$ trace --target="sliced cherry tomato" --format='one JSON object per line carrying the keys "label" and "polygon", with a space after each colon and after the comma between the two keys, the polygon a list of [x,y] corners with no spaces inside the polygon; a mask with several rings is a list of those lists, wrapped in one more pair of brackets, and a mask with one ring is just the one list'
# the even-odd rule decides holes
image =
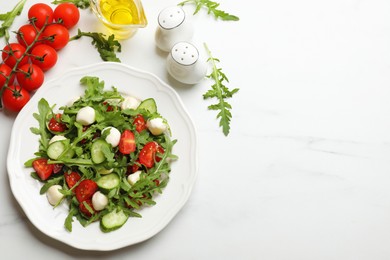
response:
{"label": "sliced cherry tomato", "polygon": [[[26,47],[31,45],[36,39],[38,33],[37,28],[30,24],[25,24],[20,27],[17,33],[17,35],[16,37],[18,41],[22,46]],[[37,42],[34,44],[38,44],[41,42]]]}
{"label": "sliced cherry tomato", "polygon": [[2,97],[3,104],[5,108],[11,111],[18,112],[24,107],[26,103],[30,100],[30,96],[29,92],[19,86],[15,85],[16,86],[10,86],[5,89],[4,89]]}
{"label": "sliced cherry tomato", "polygon": [[152,141],[145,144],[145,145],[140,152],[139,157],[139,161],[140,163],[148,168],[150,168],[154,166],[156,160],[158,162],[162,159],[157,156],[156,157],[156,153],[164,153],[164,149],[156,142]]}
{"label": "sliced cherry tomato", "polygon": [[81,202],[80,201],[79,208],[80,212],[84,215],[89,218],[90,217],[93,215],[86,207],[84,204],[84,202],[87,203],[87,204],[93,211],[95,214],[95,211],[93,207],[92,201],[91,199],[87,199],[85,200]]}
{"label": "sliced cherry tomato", "polygon": [[63,164],[53,164],[53,173],[56,174],[60,172],[61,172],[62,168],[63,168]]}
{"label": "sliced cherry tomato", "polygon": [[46,27],[42,33],[42,36],[44,40],[44,43],[50,46],[56,50],[59,50],[66,46],[69,40],[69,33],[67,29],[63,26],[59,24],[51,24]]}
{"label": "sliced cherry tomato", "polygon": [[[10,75],[12,70],[9,66],[3,63],[1,64],[0,65],[0,90],[3,87],[7,79]],[[15,76],[14,73],[8,83],[8,85],[12,85],[12,84],[14,80]]]}
{"label": "sliced cherry tomato", "polygon": [[32,57],[31,58],[32,63],[37,65],[44,71],[46,71],[53,67],[56,64],[58,57],[56,50],[50,46],[49,46],[45,44],[41,44],[34,47],[31,52]]}
{"label": "sliced cherry tomato", "polygon": [[92,198],[93,195],[98,189],[97,183],[92,180],[88,179],[85,180],[81,181],[75,190],[75,194],[78,201],[81,202]]}
{"label": "sliced cherry tomato", "polygon": [[135,151],[136,147],[135,137],[134,133],[129,130],[125,129],[121,135],[121,136],[118,147],[119,147],[119,151],[123,154],[129,154]]}
{"label": "sliced cherry tomato", "polygon": [[2,54],[2,58],[5,64],[9,66],[10,68],[14,68],[14,67],[17,62],[17,60],[21,59],[18,65],[18,66],[22,66],[28,62],[28,57],[25,53],[26,49],[21,44],[17,43],[11,43],[6,45],[3,49]]}
{"label": "sliced cherry tomato", "polygon": [[18,83],[20,84],[20,86],[28,91],[32,91],[36,90],[43,84],[44,80],[44,73],[40,67],[34,64],[26,64],[22,66],[21,66],[18,71],[16,75]]}
{"label": "sliced cherry tomato", "polygon": [[81,177],[79,173],[73,171],[69,173],[66,173],[64,174],[65,180],[67,184],[68,187],[71,188],[79,181]]}
{"label": "sliced cherry tomato", "polygon": [[56,132],[60,132],[60,133],[64,132],[67,128],[66,124],[62,122],[61,121],[61,116],[63,116],[59,113],[57,114],[56,114],[49,120],[48,127],[50,131]]}
{"label": "sliced cherry tomato", "polygon": [[48,164],[48,159],[44,158],[40,158],[33,161],[32,166],[42,181],[46,180],[52,175],[54,166],[52,164]]}
{"label": "sliced cherry tomato", "polygon": [[53,19],[53,10],[49,5],[42,3],[38,3],[31,6],[28,12],[28,17],[31,23],[34,23],[36,27],[41,28],[46,24],[48,24],[52,23]]}
{"label": "sliced cherry tomato", "polygon": [[54,10],[54,20],[69,29],[75,26],[78,22],[80,17],[80,13],[77,7],[72,3],[62,3],[57,6]]}
{"label": "sliced cherry tomato", "polygon": [[143,116],[139,114],[140,115],[137,115],[134,119],[133,124],[135,125],[136,129],[136,131],[140,133],[142,131],[146,129],[147,129],[146,122]]}

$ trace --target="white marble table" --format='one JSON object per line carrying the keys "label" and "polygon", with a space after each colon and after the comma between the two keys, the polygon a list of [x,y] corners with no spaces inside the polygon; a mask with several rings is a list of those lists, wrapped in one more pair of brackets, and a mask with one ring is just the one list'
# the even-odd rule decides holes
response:
{"label": "white marble table", "polygon": [[[390,2],[385,0],[273,1],[221,1],[221,8],[239,16],[240,22],[218,22],[203,13],[193,17],[196,28],[196,38],[207,43],[213,54],[221,60],[220,64],[230,79],[230,87],[240,87],[240,92],[231,100],[233,116],[230,137],[224,137],[215,119],[216,113],[207,110],[208,101],[202,100],[202,95],[209,87],[209,82],[205,81],[192,87],[184,87],[168,77],[165,68],[165,55],[156,49],[153,42],[157,16],[160,10],[180,1],[166,0],[159,1],[143,0],[149,21],[148,27],[139,31],[132,39],[122,43],[123,51],[119,56],[124,63],[155,74],[175,88],[183,100],[197,127],[199,146],[199,175],[192,194],[186,205],[166,228],[154,237],[142,243],[111,252],[94,252],[77,250],[42,234],[27,219],[11,193],[6,167],[6,159],[11,129],[15,115],[0,111],[1,134],[0,141],[0,246],[2,259],[65,259],[73,258],[116,259],[256,259],[274,260],[311,259],[371,260],[390,259],[390,20]],[[88,39],[71,43],[60,52],[58,65],[46,75],[47,79],[54,78],[67,69],[101,61]],[[79,26],[83,30],[100,30],[91,11],[83,11]],[[27,9],[38,0],[28,0],[25,9],[13,26],[14,31],[25,21]],[[10,9],[16,1],[0,1],[0,13]]]}

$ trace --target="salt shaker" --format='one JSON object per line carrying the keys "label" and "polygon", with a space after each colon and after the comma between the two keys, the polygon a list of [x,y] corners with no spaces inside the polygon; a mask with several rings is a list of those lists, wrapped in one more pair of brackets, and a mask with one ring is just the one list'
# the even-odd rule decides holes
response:
{"label": "salt shaker", "polygon": [[181,7],[177,6],[173,6],[164,9],[159,13],[158,20],[159,25],[156,30],[155,36],[155,40],[157,47],[166,52],[169,52],[175,43],[183,41],[188,41],[192,38],[194,31],[193,27],[191,23],[187,17],[185,11]]}
{"label": "salt shaker", "polygon": [[177,42],[172,48],[170,53],[167,58],[167,70],[170,75],[176,80],[186,84],[195,84],[202,80],[206,76],[207,70],[207,61],[199,51],[192,43],[186,42]]}

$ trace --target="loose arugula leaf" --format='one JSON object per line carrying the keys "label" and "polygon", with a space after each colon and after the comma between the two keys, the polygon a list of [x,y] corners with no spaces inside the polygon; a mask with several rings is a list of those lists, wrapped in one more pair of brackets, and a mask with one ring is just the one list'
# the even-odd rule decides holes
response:
{"label": "loose arugula leaf", "polygon": [[208,9],[208,14],[213,14],[216,19],[220,19],[226,21],[238,21],[239,17],[230,14],[222,10],[216,9],[218,8],[220,4],[219,3],[208,0],[187,0],[178,4],[179,6],[183,6],[188,3],[197,5],[196,6],[196,8],[193,14],[197,14],[203,7]]}
{"label": "loose arugula leaf", "polygon": [[47,191],[51,186],[61,183],[59,182],[63,180],[63,175],[60,176],[56,178],[49,179],[41,188],[40,191],[40,195],[41,195],[47,192]]}
{"label": "loose arugula leaf", "polygon": [[66,231],[67,229],[70,233],[72,230],[72,228],[73,216],[78,213],[78,209],[77,208],[73,206],[73,203],[72,206],[70,210],[68,215],[65,220],[65,225]]}
{"label": "loose arugula leaf", "polygon": [[69,41],[79,39],[84,36],[92,38],[92,45],[94,45],[97,49],[99,53],[102,60],[106,61],[121,62],[119,58],[117,58],[116,53],[117,52],[121,52],[121,45],[119,41],[115,40],[115,36],[113,34],[111,35],[107,38],[106,37],[103,33],[91,32],[82,32],[79,28],[78,30],[78,34],[69,39],[71,40]]}
{"label": "loose arugula leaf", "polygon": [[223,73],[221,68],[217,68],[216,64],[219,60],[213,57],[211,53],[206,44],[204,45],[209,57],[208,61],[211,62],[213,71],[206,77],[213,79],[215,83],[211,87],[211,89],[206,92],[203,96],[204,99],[214,98],[218,98],[218,103],[210,105],[207,109],[214,110],[218,110],[220,111],[216,117],[221,119],[219,124],[222,128],[224,135],[227,136],[230,130],[230,123],[232,116],[230,111],[232,108],[230,104],[224,100],[230,98],[240,90],[237,88],[231,90],[227,88],[224,84],[224,82],[230,82],[224,73]]}
{"label": "loose arugula leaf", "polygon": [[47,101],[43,98],[38,102],[38,114],[36,113],[33,114],[34,118],[39,122],[39,128],[30,128],[31,132],[35,134],[39,134],[41,138],[40,139],[40,150],[45,150],[46,152],[48,145],[48,135],[49,137],[48,131],[46,127],[46,119],[47,115],[51,112],[51,109]]}
{"label": "loose arugula leaf", "polygon": [[74,4],[79,8],[83,9],[87,9],[90,5],[90,0],[56,0],[52,2],[52,4],[56,4],[67,3],[69,2]]}
{"label": "loose arugula leaf", "polygon": [[5,36],[5,37],[8,42],[9,38],[9,34],[8,30],[12,24],[14,20],[22,11],[26,0],[22,0],[17,3],[17,4],[12,10],[6,13],[2,14],[0,14],[0,20],[4,22],[2,24],[0,27],[0,38]]}

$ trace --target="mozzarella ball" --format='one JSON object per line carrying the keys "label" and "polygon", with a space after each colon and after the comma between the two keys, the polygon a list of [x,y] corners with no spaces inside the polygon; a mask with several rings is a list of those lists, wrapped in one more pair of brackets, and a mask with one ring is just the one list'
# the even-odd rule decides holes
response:
{"label": "mozzarella ball", "polygon": [[114,147],[118,146],[119,142],[120,142],[121,134],[119,130],[114,127],[107,127],[102,130],[102,134],[107,130],[108,130],[109,128],[110,132],[105,139],[106,142],[109,143]]}
{"label": "mozzarella ball", "polygon": [[140,174],[143,172],[141,171],[137,171],[129,175],[127,179],[130,184],[133,185],[140,179]]}
{"label": "mozzarella ball", "polygon": [[85,126],[89,125],[95,122],[95,111],[92,107],[88,106],[81,108],[78,112],[76,116],[76,121],[81,124]]}
{"label": "mozzarella ball", "polygon": [[125,97],[121,104],[121,108],[124,109],[137,109],[141,102],[140,100],[134,97],[128,96],[129,97]]}
{"label": "mozzarella ball", "polygon": [[74,97],[70,100],[67,102],[67,106],[70,107],[77,101],[80,99],[80,96],[75,96],[77,97]]}
{"label": "mozzarella ball", "polygon": [[152,134],[155,135],[160,135],[167,130],[167,126],[163,119],[161,118],[154,118],[152,119],[147,121],[147,127]]}
{"label": "mozzarella ball", "polygon": [[98,211],[102,210],[106,207],[108,203],[108,199],[106,195],[105,195],[99,191],[98,191],[94,193],[92,197],[92,204],[94,209]]}
{"label": "mozzarella ball", "polygon": [[48,144],[51,144],[57,141],[60,141],[67,140],[67,138],[61,135],[56,135],[54,136],[50,139]]}
{"label": "mozzarella ball", "polygon": [[63,188],[59,185],[53,185],[47,190],[46,195],[48,200],[51,205],[55,206],[63,197],[64,196],[59,190]]}

